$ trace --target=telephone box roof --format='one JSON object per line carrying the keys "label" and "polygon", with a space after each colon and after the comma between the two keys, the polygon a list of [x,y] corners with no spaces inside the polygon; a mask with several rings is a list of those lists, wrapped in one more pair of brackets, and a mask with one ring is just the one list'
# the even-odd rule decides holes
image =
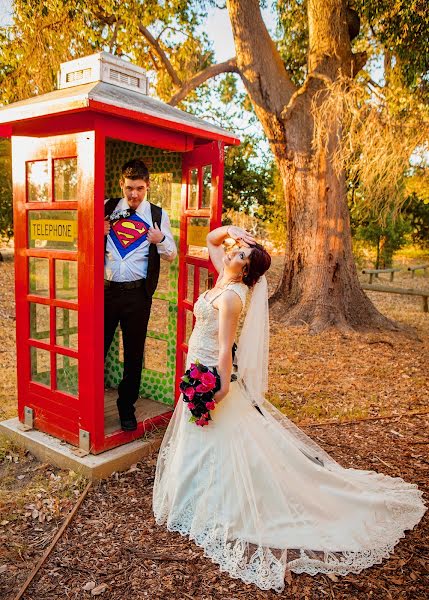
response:
{"label": "telephone box roof", "polygon": [[90,111],[147,123],[161,127],[213,140],[218,140],[230,145],[239,145],[239,139],[228,131],[149,96],[121,87],[108,83],[99,81],[59,90],[14,103],[0,108],[0,125],[11,126],[15,123],[36,119],[42,117],[85,111]]}

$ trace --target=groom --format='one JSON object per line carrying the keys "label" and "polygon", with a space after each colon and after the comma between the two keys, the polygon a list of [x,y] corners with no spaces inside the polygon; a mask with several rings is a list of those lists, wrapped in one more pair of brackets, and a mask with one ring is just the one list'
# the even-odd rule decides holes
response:
{"label": "groom", "polygon": [[139,395],[144,348],[153,295],[158,283],[160,268],[160,258],[171,262],[175,259],[177,252],[167,213],[159,207],[148,202],[146,198],[149,187],[149,172],[143,161],[135,159],[124,164],[121,169],[120,186],[124,197],[106,200],[104,231],[105,237],[104,302],[104,356],[106,357],[118,324],[121,326],[124,351],[124,361],[123,376],[118,388],[117,404],[122,430],[132,431],[137,428],[134,405]]}

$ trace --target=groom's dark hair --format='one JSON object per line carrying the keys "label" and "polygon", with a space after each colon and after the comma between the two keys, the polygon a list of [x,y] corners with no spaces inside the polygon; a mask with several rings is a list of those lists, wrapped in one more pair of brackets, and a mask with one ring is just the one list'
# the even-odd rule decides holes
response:
{"label": "groom's dark hair", "polygon": [[121,168],[121,182],[126,178],[133,180],[141,179],[145,181],[145,182],[149,182],[149,172],[147,167],[143,161],[139,159],[132,159],[124,164]]}
{"label": "groom's dark hair", "polygon": [[252,250],[249,256],[249,261],[243,277],[243,282],[250,288],[254,286],[262,275],[270,268],[271,262],[271,257],[264,247],[257,243],[251,245]]}

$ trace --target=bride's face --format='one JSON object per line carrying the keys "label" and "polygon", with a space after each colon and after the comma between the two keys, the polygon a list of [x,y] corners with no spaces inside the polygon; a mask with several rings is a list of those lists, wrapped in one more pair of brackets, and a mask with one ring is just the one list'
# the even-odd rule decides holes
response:
{"label": "bride's face", "polygon": [[225,266],[225,270],[235,276],[241,275],[246,266],[250,261],[250,256],[252,249],[244,247],[239,247],[235,246],[225,254],[223,261]]}

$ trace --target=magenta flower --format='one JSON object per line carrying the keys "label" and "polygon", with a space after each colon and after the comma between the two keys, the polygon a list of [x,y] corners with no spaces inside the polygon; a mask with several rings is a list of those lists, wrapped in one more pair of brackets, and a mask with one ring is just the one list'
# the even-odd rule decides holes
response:
{"label": "magenta flower", "polygon": [[212,387],[208,387],[204,384],[202,383],[197,386],[196,385],[195,391],[199,393],[205,393],[211,391]]}
{"label": "magenta flower", "polygon": [[209,401],[211,402],[207,402],[206,405],[205,404],[207,410],[214,410],[216,406],[216,405],[215,401]]}
{"label": "magenta flower", "polygon": [[207,425],[208,425],[208,420],[205,419],[203,415],[201,418],[196,421],[195,420],[196,425],[203,427]]}
{"label": "magenta flower", "polygon": [[191,402],[193,399],[195,394],[195,390],[193,387],[189,386],[184,390],[184,394]]}
{"label": "magenta flower", "polygon": [[199,370],[197,366],[193,364],[191,367],[190,374],[191,378],[196,379],[200,379],[202,374]]}
{"label": "magenta flower", "polygon": [[216,379],[214,375],[214,374],[209,371],[208,372],[202,373],[200,379],[202,384],[203,384],[210,390],[214,388],[216,384]]}
{"label": "magenta flower", "polygon": [[189,410],[191,410],[195,409],[196,405],[192,402],[188,402],[188,406]]}

